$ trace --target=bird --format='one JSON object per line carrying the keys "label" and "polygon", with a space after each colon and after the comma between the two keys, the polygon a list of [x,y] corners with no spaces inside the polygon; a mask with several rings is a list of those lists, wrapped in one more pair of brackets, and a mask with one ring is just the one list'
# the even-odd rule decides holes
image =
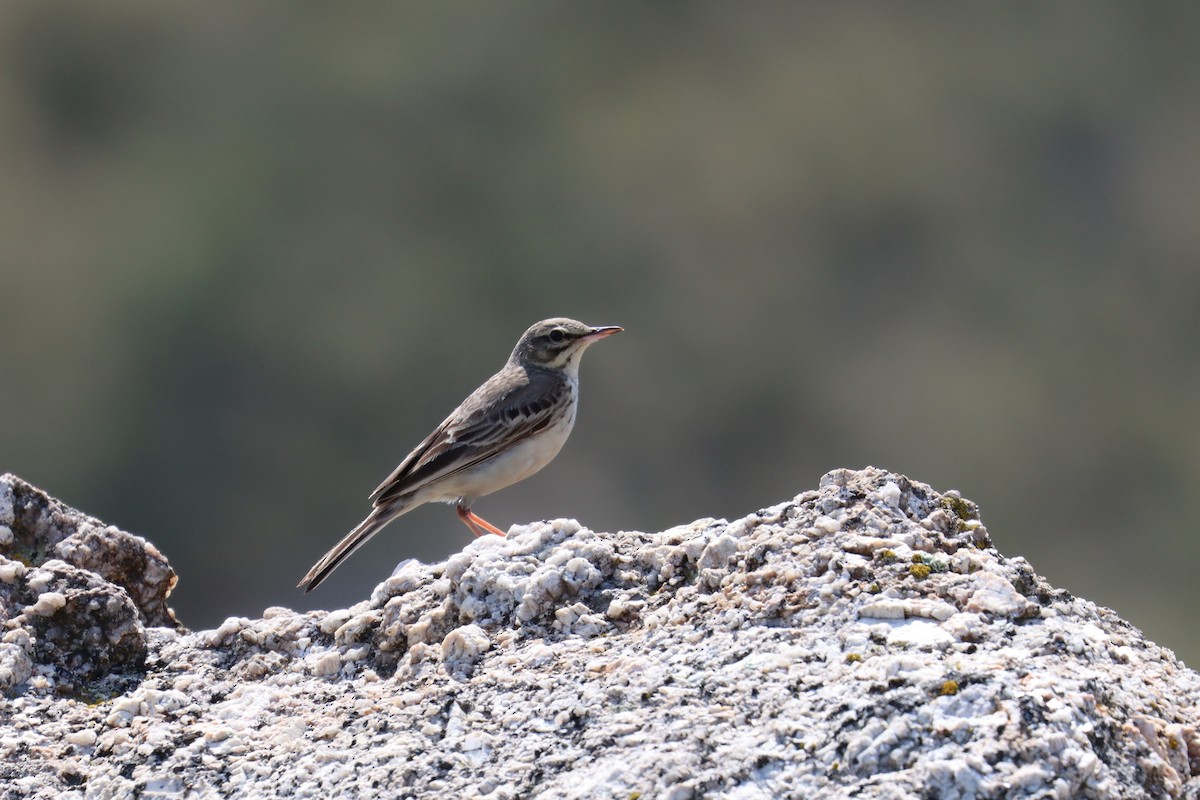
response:
{"label": "bird", "polygon": [[579,367],[582,354],[592,343],[624,330],[614,325],[593,327],[569,318],[552,318],[535,323],[523,333],[504,366],[465,399],[439,426],[415,447],[369,497],[373,505],[371,512],[315,564],[298,584],[307,594],[323,582],[343,561],[393,520],[427,502],[455,503],[458,516],[476,537],[489,533],[504,536],[504,532],[471,511],[476,500],[525,479],[542,469],[559,453],[574,426],[579,398]]}

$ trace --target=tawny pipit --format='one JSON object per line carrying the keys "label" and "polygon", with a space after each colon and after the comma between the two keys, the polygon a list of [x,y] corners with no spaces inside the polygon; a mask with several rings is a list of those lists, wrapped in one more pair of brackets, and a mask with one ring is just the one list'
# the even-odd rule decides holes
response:
{"label": "tawny pipit", "polygon": [[529,477],[547,465],[561,449],[574,425],[578,401],[578,371],[581,354],[591,343],[623,330],[617,326],[590,327],[572,319],[556,318],[536,323],[523,334],[504,367],[476,390],[403,460],[391,475],[369,496],[375,507],[365,519],[323,556],[299,583],[307,592],[317,587],[340,563],[392,520],[427,502],[456,503],[459,517],[477,537],[487,532],[504,536],[503,532],[470,511],[475,500]]}

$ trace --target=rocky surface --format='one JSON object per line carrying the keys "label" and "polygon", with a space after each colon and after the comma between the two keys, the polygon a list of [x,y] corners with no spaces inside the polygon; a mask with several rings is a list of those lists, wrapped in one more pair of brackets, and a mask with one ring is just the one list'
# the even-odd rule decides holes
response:
{"label": "rocky surface", "polygon": [[0,690],[10,694],[41,686],[81,698],[102,697],[137,685],[147,653],[147,626],[180,629],[166,601],[177,577],[159,551],[146,541],[73,510],[10,474],[0,476],[0,626]]}
{"label": "rocky surface", "polygon": [[[598,533],[563,520],[514,528],[508,538],[482,537],[442,564],[409,563],[352,609],[300,614],[280,607],[194,634],[177,628],[165,604],[174,576],[152,546],[61,506],[9,475],[0,480],[0,796],[30,798],[317,797],[654,798],[1120,798],[1200,796],[1200,677],[1108,610],[1050,587],[1024,560],[1000,555],[969,501],[879,469],[830,472],[815,490],[733,522],[705,519],[659,533]],[[110,560],[107,540],[124,542]],[[145,560],[127,553],[140,542]]]}

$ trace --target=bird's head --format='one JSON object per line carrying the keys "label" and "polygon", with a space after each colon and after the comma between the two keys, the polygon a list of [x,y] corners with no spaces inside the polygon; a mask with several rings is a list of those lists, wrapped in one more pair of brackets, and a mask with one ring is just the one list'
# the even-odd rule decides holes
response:
{"label": "bird's head", "polygon": [[511,358],[515,362],[555,369],[564,369],[572,376],[577,375],[579,357],[590,344],[600,339],[622,331],[620,326],[605,326],[593,327],[569,318],[553,318],[536,323],[525,332],[514,349]]}

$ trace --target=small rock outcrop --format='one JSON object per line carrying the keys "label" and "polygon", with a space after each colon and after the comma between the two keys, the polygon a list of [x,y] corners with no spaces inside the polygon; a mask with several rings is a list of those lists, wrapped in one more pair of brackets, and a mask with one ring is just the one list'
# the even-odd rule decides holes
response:
{"label": "small rock outcrop", "polygon": [[884,470],[828,473],[817,489],[735,521],[704,519],[658,533],[597,533],[564,519],[514,528],[507,539],[486,536],[439,564],[408,563],[352,609],[304,613],[271,607],[258,619],[232,618],[213,631],[185,632],[164,603],[175,577],[156,550],[138,539],[145,558],[90,540],[115,530],[66,508],[9,475],[0,480],[0,686],[6,698],[0,731],[0,797],[135,797],[690,798],[1127,798],[1200,796],[1200,678],[1114,613],[1048,585],[1025,561],[998,553],[972,502]]}
{"label": "small rock outcrop", "polygon": [[181,629],[166,602],[177,578],[164,557],[149,542],[73,510],[11,474],[0,476],[0,626],[0,692],[26,686],[35,674],[61,694],[97,699],[139,684],[147,654],[147,626]]}

